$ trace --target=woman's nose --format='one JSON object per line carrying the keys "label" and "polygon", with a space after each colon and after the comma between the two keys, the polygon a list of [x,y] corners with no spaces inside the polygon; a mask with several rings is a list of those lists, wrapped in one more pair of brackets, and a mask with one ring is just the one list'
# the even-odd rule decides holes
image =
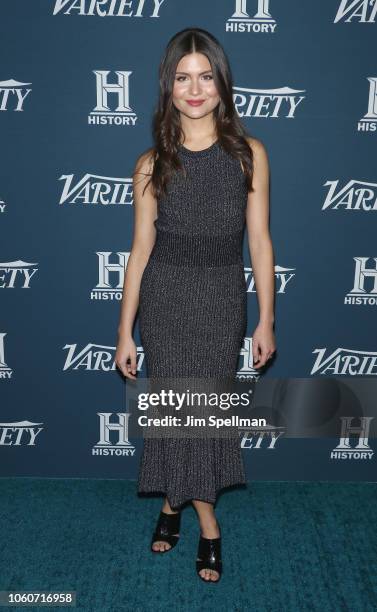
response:
{"label": "woman's nose", "polygon": [[198,82],[194,80],[192,80],[190,84],[190,89],[189,87],[190,94],[195,95],[197,95],[200,91],[200,87]]}

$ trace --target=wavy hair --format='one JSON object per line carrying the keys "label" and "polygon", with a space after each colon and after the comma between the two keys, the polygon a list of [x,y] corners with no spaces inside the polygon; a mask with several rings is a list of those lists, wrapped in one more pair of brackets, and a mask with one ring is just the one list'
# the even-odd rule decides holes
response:
{"label": "wavy hair", "polygon": [[232,91],[233,84],[231,70],[225,52],[216,38],[206,30],[199,28],[187,28],[175,34],[169,41],[159,67],[159,99],[153,116],[152,127],[154,146],[151,150],[153,165],[150,179],[145,187],[151,182],[154,197],[158,198],[165,194],[167,185],[174,171],[184,169],[177,154],[180,141],[184,141],[184,134],[181,126],[179,110],[173,105],[172,96],[177,66],[183,56],[195,52],[204,54],[208,59],[212,70],[214,82],[220,97],[219,105],[213,110],[218,142],[228,153],[241,161],[248,191],[254,191],[252,184],[254,163],[252,151],[246,139],[249,135],[243,126],[234,106]]}

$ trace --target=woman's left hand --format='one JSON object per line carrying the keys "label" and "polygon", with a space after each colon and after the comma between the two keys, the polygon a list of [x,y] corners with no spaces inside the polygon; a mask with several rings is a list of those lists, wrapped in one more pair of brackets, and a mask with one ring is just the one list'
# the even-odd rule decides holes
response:
{"label": "woman's left hand", "polygon": [[271,358],[276,349],[275,338],[273,328],[273,324],[263,323],[259,323],[255,329],[252,338],[253,367],[257,369],[265,365],[267,361]]}

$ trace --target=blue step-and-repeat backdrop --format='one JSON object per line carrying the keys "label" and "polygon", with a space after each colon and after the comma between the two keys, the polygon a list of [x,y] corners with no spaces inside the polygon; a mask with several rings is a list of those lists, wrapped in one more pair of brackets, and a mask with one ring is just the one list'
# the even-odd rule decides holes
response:
{"label": "blue step-and-repeat backdrop", "polygon": [[[274,246],[276,293],[275,312],[276,356],[263,373],[252,368],[252,334],[258,319],[257,297],[245,232],[244,255],[248,303],[248,330],[239,356],[238,381],[256,381],[254,401],[269,417],[267,427],[239,432],[249,479],[376,480],[377,270],[377,147],[377,65],[375,52],[377,1],[365,0],[104,0],[3,0],[0,4],[0,131],[1,153],[0,210],[0,476],[137,478],[142,441],[128,434],[127,386],[114,361],[124,273],[131,246],[134,219],[132,177],[136,158],[151,145],[151,120],[158,93],[158,66],[169,38],[188,26],[206,28],[219,39],[229,57],[233,74],[235,107],[250,135],[262,140],[268,152],[271,172],[271,234]],[[138,377],[146,377],[143,349],[136,319],[135,338],[138,348]]]}

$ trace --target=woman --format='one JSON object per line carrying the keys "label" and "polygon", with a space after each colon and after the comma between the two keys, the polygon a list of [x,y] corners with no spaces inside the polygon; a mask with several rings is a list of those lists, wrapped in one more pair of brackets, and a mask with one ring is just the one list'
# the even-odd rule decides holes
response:
{"label": "woman", "polygon": [[[260,320],[253,334],[253,356],[255,368],[261,368],[275,351],[273,306],[274,286],[273,251],[268,227],[269,205],[269,171],[266,150],[261,142],[248,136],[236,113],[233,101],[231,72],[225,53],[216,38],[201,28],[188,28],[176,34],[170,41],[160,66],[160,97],[153,124],[155,147],[138,157],[133,175],[135,220],[133,242],[125,275],[115,362],[126,377],[136,379],[136,346],[132,337],[132,327],[139,306],[140,332],[149,377],[235,377],[238,358],[246,328],[246,286],[242,256],[243,230],[247,224],[250,252],[259,301]],[[166,495],[152,538],[151,551],[167,552],[178,542],[182,504],[190,500],[198,513],[200,530],[196,570],[202,580],[217,582],[222,574],[221,533],[214,511],[217,493],[221,488],[246,483],[239,439],[156,439],[144,439],[138,485],[138,492],[160,491]]]}

